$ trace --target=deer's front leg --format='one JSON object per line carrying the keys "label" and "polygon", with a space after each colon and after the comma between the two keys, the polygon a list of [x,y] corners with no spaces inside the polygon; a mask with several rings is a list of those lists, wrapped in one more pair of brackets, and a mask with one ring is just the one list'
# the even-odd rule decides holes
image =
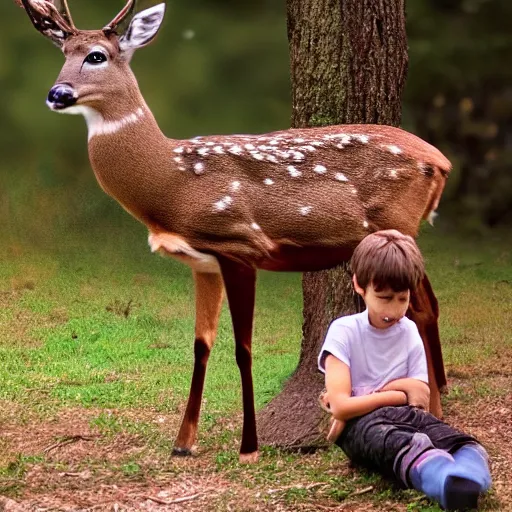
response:
{"label": "deer's front leg", "polygon": [[438,318],[439,314],[438,303],[426,273],[423,279],[420,283],[415,291],[411,294],[411,298],[408,316],[415,322],[422,338],[426,354],[428,370],[430,393],[430,412],[435,416],[439,418],[443,417],[440,394],[440,389],[446,386],[446,380],[438,326]]}
{"label": "deer's front leg", "polygon": [[220,274],[194,272],[196,303],[195,338],[194,347],[194,367],[189,397],[186,409],[173,451],[173,455],[190,455],[196,439],[203,390],[207,364],[211,349],[215,340],[222,303],[223,295],[223,282]]}
{"label": "deer's front leg", "polygon": [[251,350],[256,281],[256,270],[252,268],[220,256],[219,260],[232,319],[236,348],[236,359],[241,375],[243,406],[243,422],[242,439],[240,451],[240,462],[245,463],[258,462],[258,447],[252,373],[252,361]]}

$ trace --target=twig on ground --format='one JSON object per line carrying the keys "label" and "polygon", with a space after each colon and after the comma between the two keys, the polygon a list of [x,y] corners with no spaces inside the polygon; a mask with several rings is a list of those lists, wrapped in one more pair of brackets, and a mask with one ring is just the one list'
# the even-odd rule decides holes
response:
{"label": "twig on ground", "polygon": [[61,440],[49,446],[43,450],[43,453],[46,454],[53,450],[81,440],[86,441],[91,441],[100,436],[77,435],[72,436],[66,436]]}
{"label": "twig on ground", "polygon": [[353,492],[348,496],[358,496],[372,491],[374,488],[373,486],[369,486],[367,487]]}
{"label": "twig on ground", "polygon": [[171,500],[164,500],[157,497],[146,495],[142,497],[145,499],[147,499],[156,503],[163,505],[168,505],[180,503],[198,498],[200,496],[205,493],[195,493],[197,494],[185,496]]}

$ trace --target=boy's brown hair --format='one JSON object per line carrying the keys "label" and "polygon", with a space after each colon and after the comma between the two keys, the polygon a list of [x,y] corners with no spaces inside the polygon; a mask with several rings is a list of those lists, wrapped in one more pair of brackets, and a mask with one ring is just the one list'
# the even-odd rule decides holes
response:
{"label": "boy's brown hair", "polygon": [[351,259],[351,267],[360,287],[366,289],[371,283],[377,292],[388,287],[397,292],[408,290],[415,290],[423,276],[425,271],[423,258],[413,238],[396,230],[383,230],[371,234],[364,238],[356,248]]}

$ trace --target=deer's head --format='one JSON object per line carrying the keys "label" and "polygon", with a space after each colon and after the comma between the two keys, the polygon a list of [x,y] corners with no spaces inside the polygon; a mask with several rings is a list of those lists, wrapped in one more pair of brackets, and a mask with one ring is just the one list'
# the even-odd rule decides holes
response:
{"label": "deer's head", "polygon": [[166,5],[162,3],[137,13],[135,8],[136,0],[130,0],[114,19],[101,30],[80,30],[75,27],[66,0],[14,0],[24,8],[36,29],[55,43],[63,52],[66,60],[54,86],[49,91],[47,103],[52,110],[69,113],[93,113],[102,113],[108,104],[110,110],[122,101],[124,106],[136,81],[129,67],[129,62],[135,50],[150,43],[156,35],[161,25]]}

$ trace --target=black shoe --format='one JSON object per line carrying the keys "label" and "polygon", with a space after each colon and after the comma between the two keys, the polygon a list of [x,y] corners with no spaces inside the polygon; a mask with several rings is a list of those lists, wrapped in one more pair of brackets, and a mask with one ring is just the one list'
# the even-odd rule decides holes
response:
{"label": "black shoe", "polygon": [[478,504],[478,499],[481,491],[480,484],[466,478],[454,476],[453,475],[446,478],[444,490],[444,506],[445,510],[456,511],[469,511],[477,508]]}

